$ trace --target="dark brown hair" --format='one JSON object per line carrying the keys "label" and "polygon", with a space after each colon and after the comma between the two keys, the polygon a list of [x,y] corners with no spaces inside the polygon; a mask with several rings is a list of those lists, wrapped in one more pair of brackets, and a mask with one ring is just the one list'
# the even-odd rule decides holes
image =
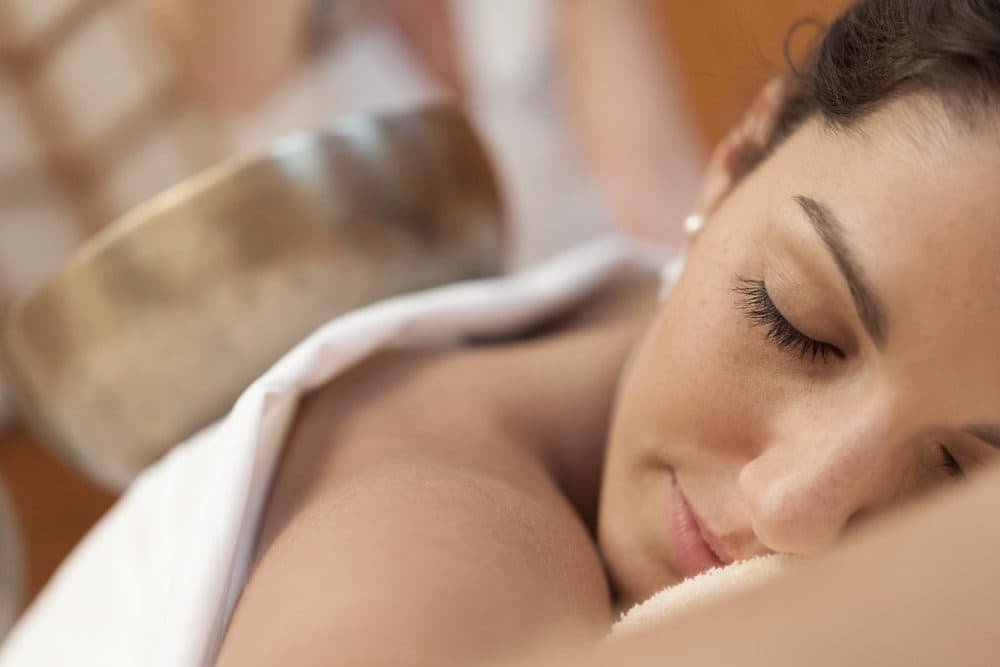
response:
{"label": "dark brown hair", "polygon": [[852,5],[831,24],[801,69],[794,68],[793,92],[781,114],[768,148],[773,149],[807,119],[818,116],[833,127],[848,127],[878,107],[908,94],[926,92],[939,96],[949,111],[970,122],[990,112],[1000,115],[1000,0],[862,0]]}

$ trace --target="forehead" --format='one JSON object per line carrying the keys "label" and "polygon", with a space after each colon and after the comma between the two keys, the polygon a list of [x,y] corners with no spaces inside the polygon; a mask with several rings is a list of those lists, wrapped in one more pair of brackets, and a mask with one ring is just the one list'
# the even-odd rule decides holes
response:
{"label": "forehead", "polygon": [[850,248],[886,309],[887,346],[926,371],[963,376],[963,381],[989,386],[995,394],[1000,377],[1000,353],[994,350],[1000,340],[1000,133],[995,122],[955,123],[942,108],[931,103],[919,104],[905,99],[887,106],[850,130],[831,130],[815,120],[794,134],[774,158],[786,194],[806,194],[825,203],[843,223]]}

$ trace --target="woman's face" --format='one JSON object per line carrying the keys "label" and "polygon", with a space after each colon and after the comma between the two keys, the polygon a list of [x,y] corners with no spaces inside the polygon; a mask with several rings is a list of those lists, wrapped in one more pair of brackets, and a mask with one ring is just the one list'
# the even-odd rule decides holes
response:
{"label": "woman's face", "polygon": [[716,208],[689,254],[685,272],[635,352],[623,380],[614,415],[600,508],[599,541],[622,601],[636,601],[663,587],[714,565],[769,552],[811,554],[824,549],[861,521],[906,499],[955,482],[1000,456],[1000,147],[1000,130],[987,123],[976,129],[951,124],[937,106],[909,99],[886,106],[852,131],[827,131],[817,122],[806,123]]}

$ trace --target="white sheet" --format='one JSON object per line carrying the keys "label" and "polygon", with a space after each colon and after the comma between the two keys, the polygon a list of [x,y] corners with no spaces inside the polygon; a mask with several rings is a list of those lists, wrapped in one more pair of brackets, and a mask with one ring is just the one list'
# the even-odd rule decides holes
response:
{"label": "white sheet", "polygon": [[236,600],[245,582],[264,500],[299,398],[380,348],[396,345],[442,344],[473,335],[499,335],[526,327],[578,302],[627,264],[659,262],[663,258],[653,250],[610,237],[579,247],[539,267],[511,277],[458,284],[384,301],[333,320],[306,339],[246,390],[227,417],[174,449],[162,460],[146,471],[66,560],[0,649],[0,667],[41,665],[178,666],[211,664]]}

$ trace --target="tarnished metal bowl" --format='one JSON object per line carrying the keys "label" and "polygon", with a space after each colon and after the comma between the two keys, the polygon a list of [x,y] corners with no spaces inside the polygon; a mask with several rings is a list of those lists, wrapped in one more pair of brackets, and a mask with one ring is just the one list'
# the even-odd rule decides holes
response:
{"label": "tarnished metal bowl", "polygon": [[45,438],[87,473],[109,486],[121,487],[166,450],[224,414],[243,389],[305,335],[328,319],[382,297],[456,280],[495,274],[501,269],[504,235],[499,192],[488,159],[467,120],[454,108],[432,107],[397,115],[346,117],[327,130],[284,138],[265,153],[224,162],[172,188],[119,219],[86,243],[66,266],[8,313],[3,334],[4,371],[19,409]]}

